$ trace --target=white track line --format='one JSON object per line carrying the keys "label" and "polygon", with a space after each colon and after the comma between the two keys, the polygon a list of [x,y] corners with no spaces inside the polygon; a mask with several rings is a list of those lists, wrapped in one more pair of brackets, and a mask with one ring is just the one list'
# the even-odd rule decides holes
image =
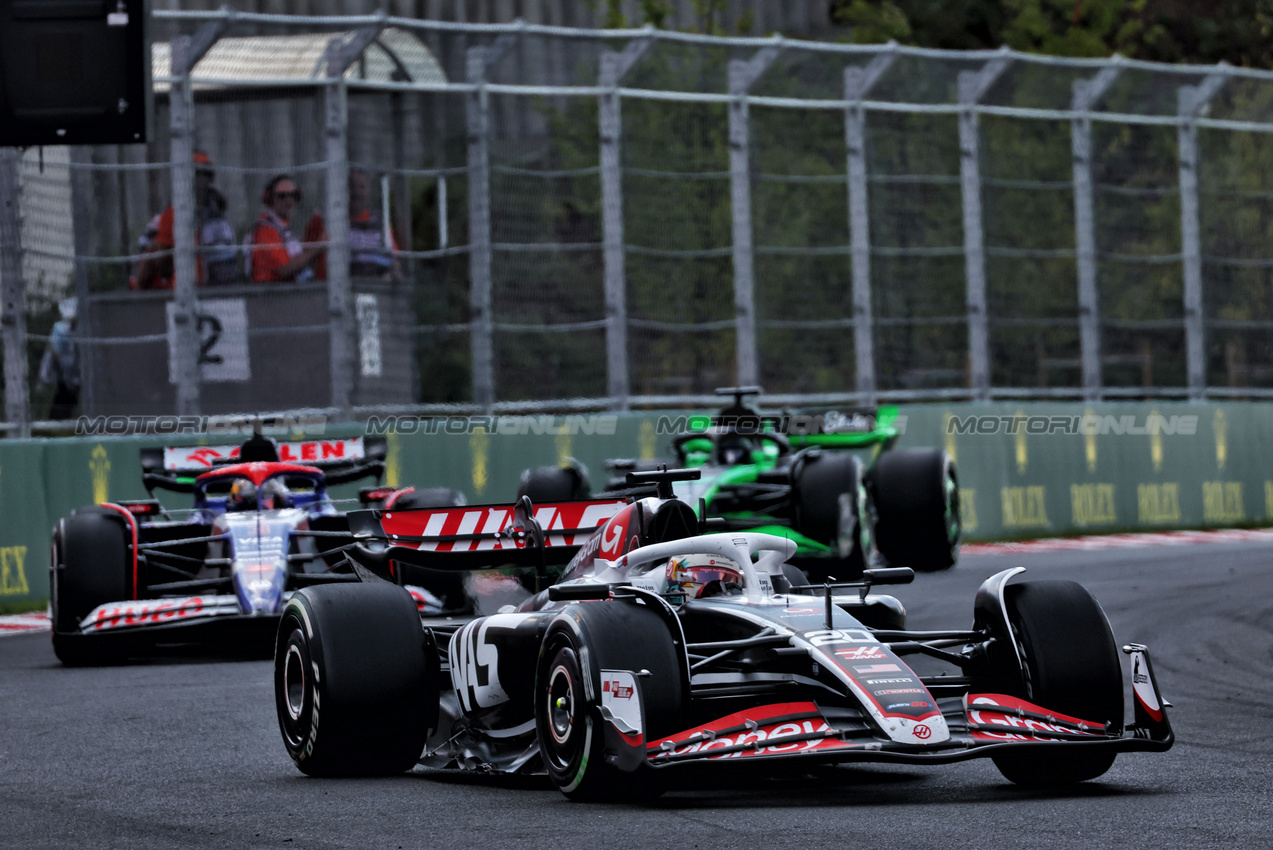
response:
{"label": "white track line", "polygon": [[0,637],[8,635],[24,633],[35,631],[48,631],[51,627],[48,615],[44,613],[27,613],[29,614],[7,615],[0,616]]}

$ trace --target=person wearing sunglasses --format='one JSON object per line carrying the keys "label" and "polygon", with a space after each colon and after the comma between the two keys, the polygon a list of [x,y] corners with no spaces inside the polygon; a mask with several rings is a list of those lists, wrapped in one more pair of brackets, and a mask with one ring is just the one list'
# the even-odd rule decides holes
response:
{"label": "person wearing sunglasses", "polygon": [[[290,230],[290,215],[303,196],[298,184],[289,174],[277,174],[267,183],[262,196],[264,206],[245,242],[245,272],[250,280],[260,283],[311,280],[314,276],[312,267],[324,247],[320,244],[304,245]],[[324,232],[318,234],[317,242],[325,242],[328,236]]]}

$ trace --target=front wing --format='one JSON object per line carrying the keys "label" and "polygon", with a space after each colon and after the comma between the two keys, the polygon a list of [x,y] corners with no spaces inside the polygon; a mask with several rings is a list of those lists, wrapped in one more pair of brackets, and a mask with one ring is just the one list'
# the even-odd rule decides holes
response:
{"label": "front wing", "polygon": [[[766,760],[813,759],[826,762],[952,763],[1014,750],[1032,750],[1042,747],[1120,752],[1165,751],[1174,744],[1174,736],[1145,647],[1134,644],[1124,648],[1132,660],[1135,721],[1124,730],[1111,732],[1098,723],[1064,715],[1011,696],[989,693],[936,700],[949,731],[949,739],[933,745],[898,743],[881,736],[861,713],[807,701],[766,704],[738,712],[661,739],[643,743],[645,761],[655,769],[690,763]],[[632,743],[630,726],[607,730],[607,744]]]}
{"label": "front wing", "polygon": [[209,644],[228,649],[273,650],[272,638],[278,627],[279,614],[247,615],[242,612],[235,596],[226,594],[207,594],[187,597],[121,601],[98,606],[81,621],[79,631],[60,635],[58,639],[91,642],[95,645],[113,646],[132,651],[163,644]]}

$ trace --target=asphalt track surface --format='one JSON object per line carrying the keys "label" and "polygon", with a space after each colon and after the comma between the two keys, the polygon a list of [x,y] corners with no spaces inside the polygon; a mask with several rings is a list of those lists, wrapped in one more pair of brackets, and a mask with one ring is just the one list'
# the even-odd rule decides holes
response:
{"label": "asphalt track surface", "polygon": [[0,847],[603,848],[1002,848],[1273,848],[1273,544],[1216,544],[1088,552],[967,555],[956,568],[893,591],[907,604],[913,628],[964,628],[970,623],[972,594],[985,577],[1009,566],[1026,565],[1029,578],[1074,578],[1088,586],[1105,607],[1118,641],[1148,644],[1178,739],[1171,752],[1122,755],[1104,778],[1060,791],[1024,790],[1006,783],[987,759],[927,768],[892,766],[831,767],[775,780],[722,772],[643,805],[571,804],[543,780],[481,777],[425,770],[386,780],[317,780],[301,776],[284,752],[274,716],[270,662],[177,659],[98,669],[61,669],[45,634],[20,635],[0,640]]}

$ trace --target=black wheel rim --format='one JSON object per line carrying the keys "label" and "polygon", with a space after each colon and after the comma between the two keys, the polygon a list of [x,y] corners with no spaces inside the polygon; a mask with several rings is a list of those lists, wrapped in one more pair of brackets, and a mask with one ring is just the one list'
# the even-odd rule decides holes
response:
{"label": "black wheel rim", "polygon": [[312,679],[307,673],[310,665],[308,649],[304,634],[299,624],[291,623],[291,628],[283,645],[281,670],[276,667],[276,696],[279,718],[285,740],[290,750],[297,751],[304,745],[309,728],[313,702]]}
{"label": "black wheel rim", "polygon": [[557,744],[563,747],[568,746],[573,728],[574,696],[574,685],[571,673],[564,664],[556,664],[550,674],[548,693],[548,712],[550,733]]}
{"label": "black wheel rim", "polygon": [[543,726],[542,743],[546,767],[552,776],[563,779],[573,776],[581,764],[587,740],[583,711],[585,699],[577,653],[571,645],[561,645],[551,656],[552,660],[545,670],[545,685],[541,697],[543,714],[540,721]]}
{"label": "black wheel rim", "polygon": [[284,667],[284,683],[285,701],[288,714],[293,721],[299,721],[303,712],[306,683],[305,666],[302,659],[299,647],[289,640]]}

